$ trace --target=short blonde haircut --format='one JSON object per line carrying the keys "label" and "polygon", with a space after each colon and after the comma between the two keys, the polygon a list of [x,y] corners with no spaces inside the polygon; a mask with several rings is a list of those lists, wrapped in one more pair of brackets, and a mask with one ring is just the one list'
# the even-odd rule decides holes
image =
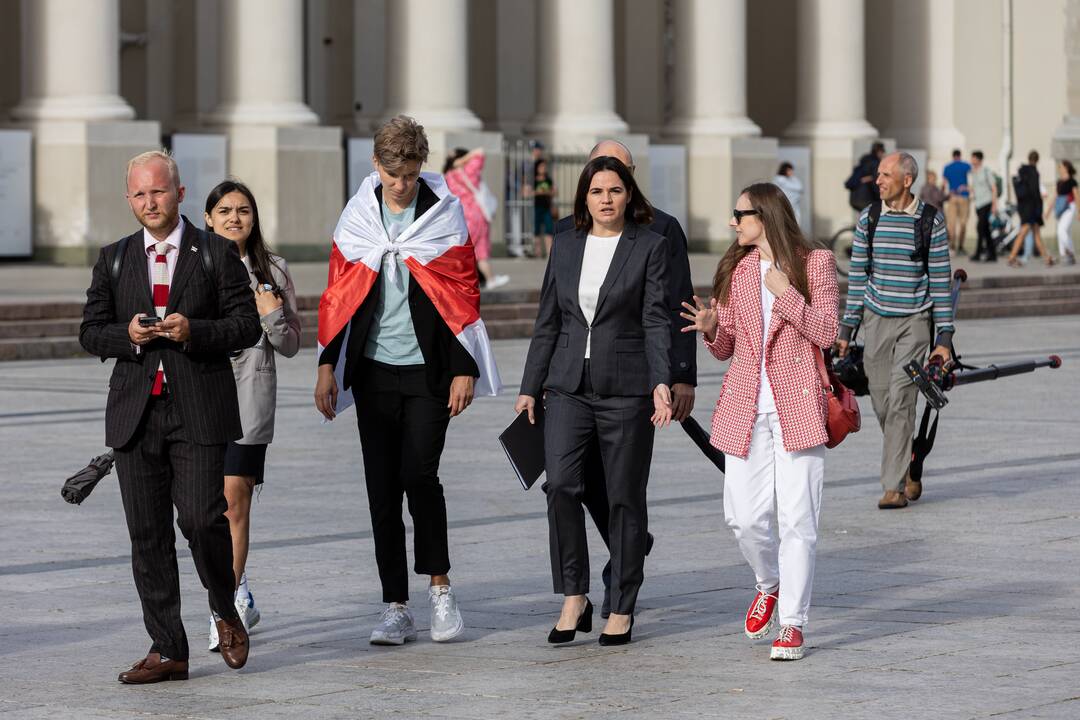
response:
{"label": "short blonde haircut", "polygon": [[127,165],[125,176],[125,191],[129,177],[133,168],[144,165],[154,160],[159,160],[165,163],[175,187],[178,188],[181,186],[178,165],[168,150],[163,149],[143,152],[130,159]]}
{"label": "short blonde haircut", "polygon": [[375,134],[374,143],[374,154],[380,165],[391,172],[400,169],[406,162],[417,161],[422,164],[427,161],[429,152],[428,141],[423,126],[417,123],[415,119],[405,115],[398,115],[382,125]]}

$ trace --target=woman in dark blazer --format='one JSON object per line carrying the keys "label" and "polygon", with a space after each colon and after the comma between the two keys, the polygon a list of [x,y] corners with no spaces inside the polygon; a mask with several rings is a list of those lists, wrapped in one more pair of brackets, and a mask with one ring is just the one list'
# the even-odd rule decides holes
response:
{"label": "woman in dark blazer", "polygon": [[549,636],[549,643],[570,642],[578,631],[591,632],[592,606],[588,599],[589,562],[582,505],[585,454],[594,436],[599,440],[610,506],[610,547],[612,556],[611,615],[599,642],[605,646],[630,642],[634,607],[642,579],[647,528],[646,493],[655,427],[667,426],[671,418],[669,378],[670,315],[665,305],[666,245],[663,237],[648,230],[653,211],[625,165],[613,157],[601,156],[587,163],[580,177],[574,203],[575,229],[556,235],[543,284],[539,309],[515,411],[526,410],[533,421],[536,398],[544,394],[548,519],[554,591],[566,595],[560,617]]}

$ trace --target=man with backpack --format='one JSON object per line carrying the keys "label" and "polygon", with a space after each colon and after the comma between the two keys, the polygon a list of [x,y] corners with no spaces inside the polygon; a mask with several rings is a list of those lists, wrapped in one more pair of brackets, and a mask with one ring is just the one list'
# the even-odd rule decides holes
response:
{"label": "man with backpack", "polygon": [[860,212],[870,204],[879,199],[878,189],[875,183],[878,175],[878,166],[885,153],[885,146],[881,141],[875,141],[872,146],[870,152],[863,155],[845,183],[845,187],[849,190],[849,203],[855,211]]}
{"label": "man with backpack", "polygon": [[877,505],[881,509],[902,508],[922,495],[921,481],[912,481],[909,472],[918,391],[903,369],[912,360],[922,363],[936,327],[936,338],[931,356],[946,362],[951,358],[951,340],[954,329],[950,290],[951,274],[948,239],[942,211],[915,198],[910,190],[918,175],[918,165],[911,155],[900,152],[882,158],[876,183],[881,199],[863,210],[857,223],[848,280],[849,284],[846,307],[840,326],[837,353],[842,358],[860,325],[864,326],[864,364],[874,411],[884,434],[881,479],[884,495]]}

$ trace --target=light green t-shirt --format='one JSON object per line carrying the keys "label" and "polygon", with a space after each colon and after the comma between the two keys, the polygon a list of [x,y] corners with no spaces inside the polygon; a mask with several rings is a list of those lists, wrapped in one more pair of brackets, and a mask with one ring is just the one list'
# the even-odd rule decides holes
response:
{"label": "light green t-shirt", "polygon": [[[365,357],[390,365],[417,365],[425,363],[415,333],[408,300],[410,274],[406,265],[397,255],[386,253],[382,258],[380,293],[365,348]],[[393,213],[383,200],[382,207],[382,223],[392,243],[411,225],[415,218],[418,193],[401,213]],[[396,277],[391,276],[391,263],[396,263],[397,269]]]}

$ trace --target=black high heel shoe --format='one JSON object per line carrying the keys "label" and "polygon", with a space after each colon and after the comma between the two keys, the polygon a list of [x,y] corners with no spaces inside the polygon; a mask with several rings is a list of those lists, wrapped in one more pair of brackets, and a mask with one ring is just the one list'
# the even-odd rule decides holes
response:
{"label": "black high heel shoe", "polygon": [[593,606],[587,597],[586,605],[574,629],[568,630],[560,630],[554,627],[549,634],[548,638],[548,642],[552,644],[559,644],[573,641],[577,632],[589,633],[592,629]]}
{"label": "black high heel shoe", "polygon": [[598,641],[601,646],[613,646],[629,644],[631,640],[632,629],[634,624],[634,616],[631,614],[630,624],[628,629],[625,633],[617,634],[612,634],[600,633]]}

